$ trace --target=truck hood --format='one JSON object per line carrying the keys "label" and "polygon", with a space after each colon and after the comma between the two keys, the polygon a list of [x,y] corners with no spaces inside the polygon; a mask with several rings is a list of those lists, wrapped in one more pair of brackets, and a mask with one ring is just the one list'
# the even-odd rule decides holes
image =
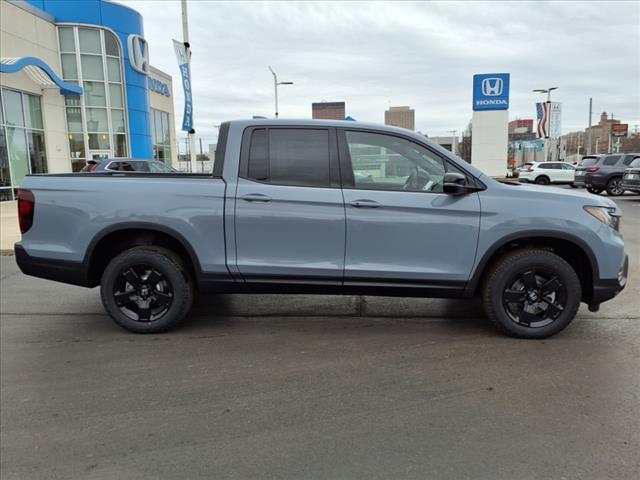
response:
{"label": "truck hood", "polygon": [[499,187],[509,191],[518,196],[525,196],[533,201],[537,200],[548,201],[556,200],[560,202],[579,204],[583,206],[599,206],[613,208],[617,208],[617,205],[609,198],[589,193],[586,190],[561,188],[550,186],[528,185],[512,182],[503,183],[493,180]]}

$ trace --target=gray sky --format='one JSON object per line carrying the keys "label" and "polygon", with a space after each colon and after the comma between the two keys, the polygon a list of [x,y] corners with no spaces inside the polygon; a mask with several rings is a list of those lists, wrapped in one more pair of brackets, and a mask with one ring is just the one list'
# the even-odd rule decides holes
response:
{"label": "gray sky", "polygon": [[[212,142],[217,134],[214,126],[225,120],[273,114],[273,79],[266,65],[272,65],[282,81],[294,81],[296,85],[279,87],[281,118],[310,118],[312,101],[346,101],[347,113],[360,121],[384,122],[384,110],[390,105],[409,105],[416,109],[416,129],[433,136],[446,135],[448,130],[463,130],[471,118],[472,76],[476,73],[511,73],[510,118],[535,118],[535,102],[543,97],[530,91],[535,88],[559,86],[552,99],[563,102],[563,133],[587,127],[589,95],[594,97],[594,123],[602,111],[613,112],[616,118],[640,127],[640,1],[476,2],[233,2],[189,0],[195,123],[197,134]],[[183,96],[171,38],[182,39],[179,1],[140,1],[123,1],[143,14],[152,65],[173,75],[177,130],[181,125]]]}

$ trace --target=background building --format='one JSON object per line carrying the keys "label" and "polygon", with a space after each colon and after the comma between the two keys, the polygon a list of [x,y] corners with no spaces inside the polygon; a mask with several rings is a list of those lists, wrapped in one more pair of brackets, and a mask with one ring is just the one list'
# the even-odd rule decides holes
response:
{"label": "background building", "polygon": [[322,119],[345,120],[345,102],[313,102],[312,105],[312,119]]}
{"label": "background building", "polygon": [[442,136],[438,137],[428,137],[430,140],[448,150],[457,155],[459,154],[459,138],[456,136]]}
{"label": "background building", "polygon": [[389,109],[385,111],[385,119],[384,123],[387,125],[399,127],[411,130],[415,130],[415,110],[410,108],[409,106],[397,106],[395,107],[389,107]]}
{"label": "background building", "polygon": [[2,200],[12,199],[25,174],[79,171],[89,159],[128,157],[144,159],[157,158],[171,163],[176,159],[172,84],[170,76],[150,66],[148,46],[143,37],[143,20],[139,13],[129,7],[102,0],[79,2],[32,0],[1,0],[0,6],[0,196]]}

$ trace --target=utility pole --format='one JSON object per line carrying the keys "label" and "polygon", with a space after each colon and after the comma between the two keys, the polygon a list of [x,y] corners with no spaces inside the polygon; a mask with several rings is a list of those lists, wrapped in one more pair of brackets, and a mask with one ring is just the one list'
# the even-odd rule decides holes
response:
{"label": "utility pole", "polygon": [[279,115],[278,110],[278,86],[281,85],[293,85],[293,82],[278,82],[277,75],[270,65],[268,68],[272,74],[274,79],[274,85],[275,107],[275,118],[278,118]]}
{"label": "utility pole", "polygon": [[588,130],[587,151],[587,155],[591,155],[592,141],[592,97],[590,97],[589,102],[589,113]]}
{"label": "utility pole", "polygon": [[606,153],[612,153],[612,127],[614,118],[614,114],[612,112],[610,120],[612,122],[609,124],[608,143],[608,149]]}
{"label": "utility pole", "polygon": [[[183,41],[187,52],[187,56],[190,64],[191,54],[189,36],[188,19],[187,4],[187,0],[182,0],[181,3],[182,25],[183,35]],[[190,146],[190,162],[191,172],[195,173],[197,165],[196,160],[195,135],[195,130],[193,129],[187,133],[189,146]]]}

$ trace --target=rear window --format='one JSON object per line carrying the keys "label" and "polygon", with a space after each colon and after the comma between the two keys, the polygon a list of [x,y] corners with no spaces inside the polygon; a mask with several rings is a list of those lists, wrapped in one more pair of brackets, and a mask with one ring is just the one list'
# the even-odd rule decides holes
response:
{"label": "rear window", "polygon": [[584,157],[581,162],[580,165],[581,166],[587,167],[592,166],[598,163],[598,157]]}
{"label": "rear window", "polygon": [[614,156],[609,156],[604,159],[603,164],[605,166],[612,166],[617,164],[621,157],[621,155],[612,155]]}

